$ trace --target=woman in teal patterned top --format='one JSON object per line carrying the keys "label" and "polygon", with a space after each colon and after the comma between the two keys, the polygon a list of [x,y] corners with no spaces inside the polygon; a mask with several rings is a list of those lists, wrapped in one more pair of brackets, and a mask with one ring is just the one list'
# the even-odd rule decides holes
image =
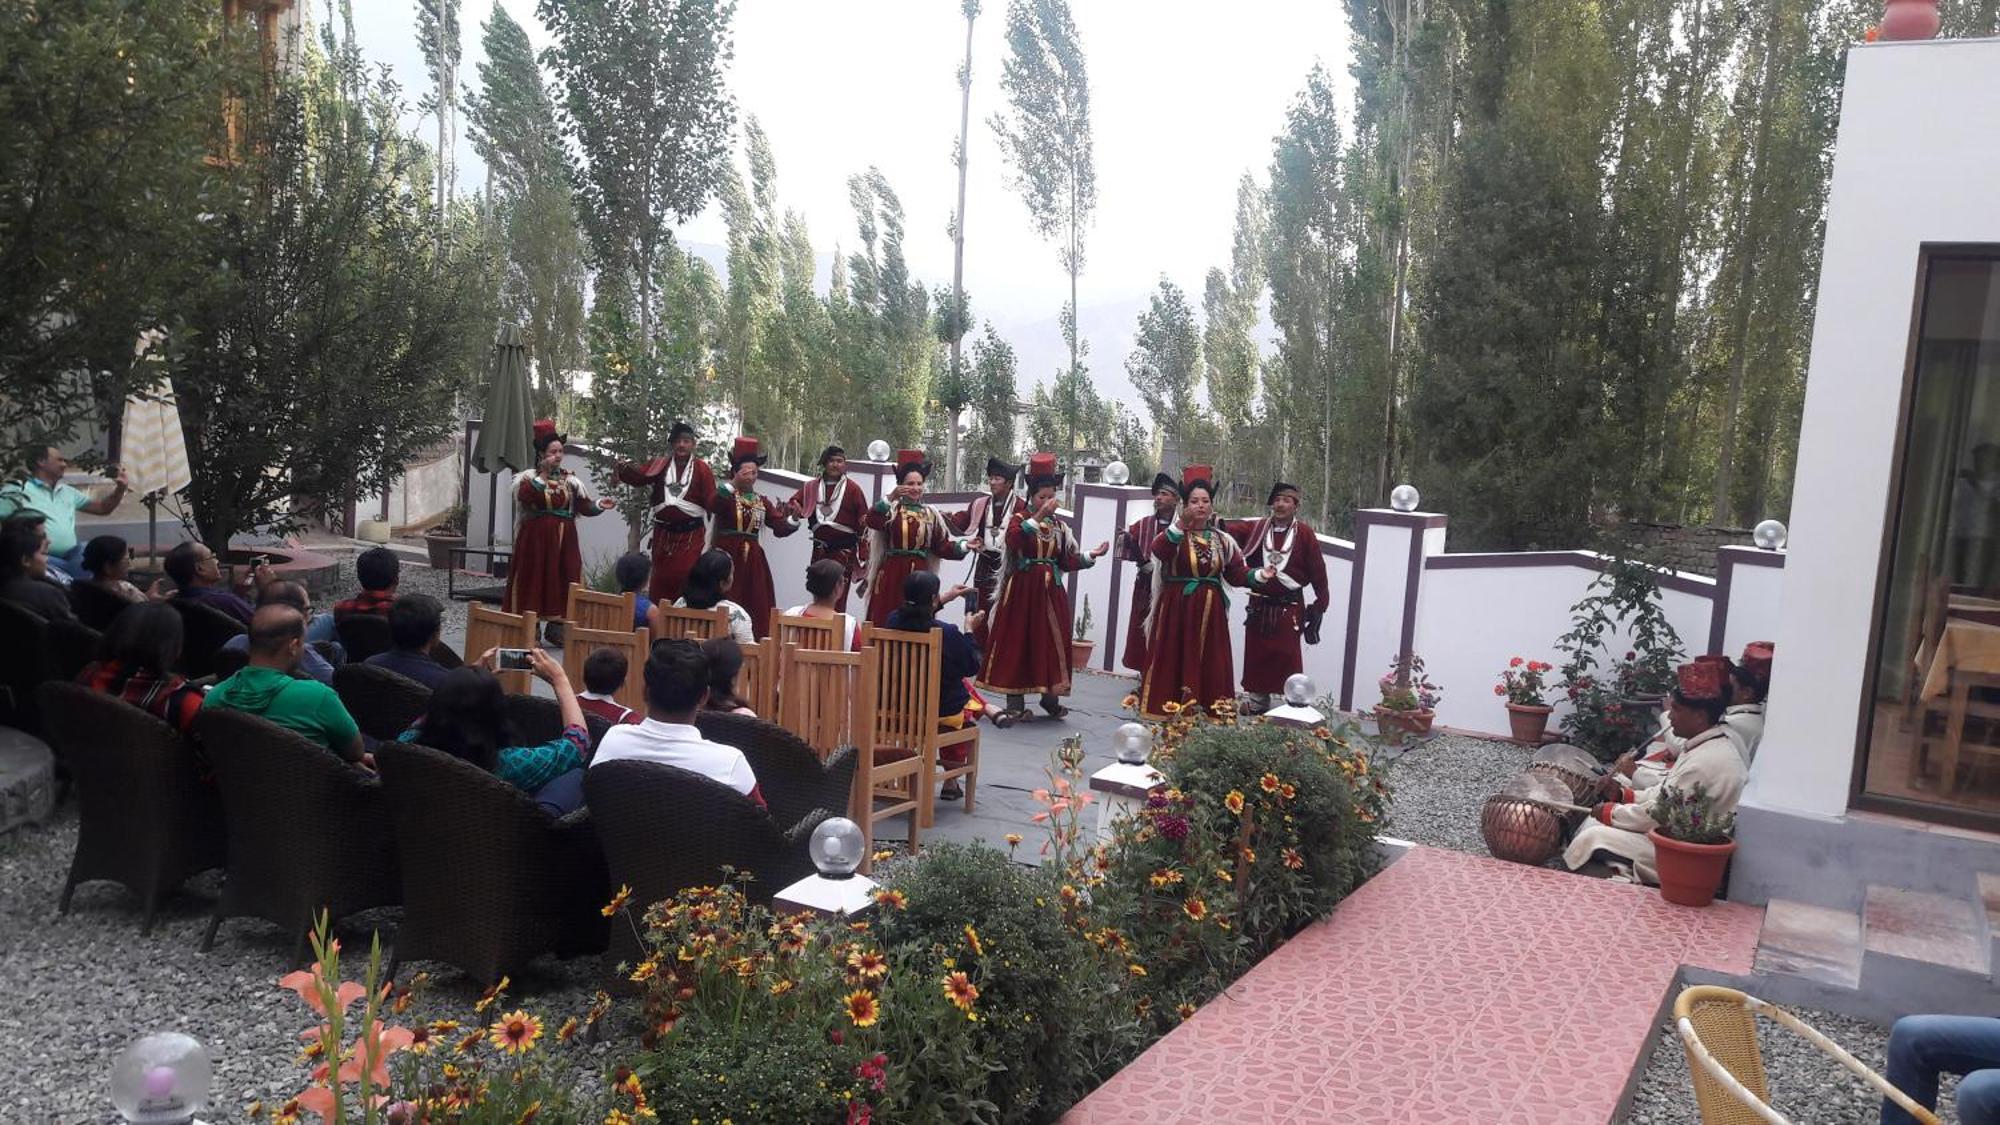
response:
{"label": "woman in teal patterned top", "polygon": [[472,763],[532,795],[538,803],[558,817],[583,806],[582,775],[590,753],[590,741],[582,710],[562,666],[538,648],[529,650],[532,672],[553,687],[561,711],[563,731],[556,739],[537,745],[518,745],[505,717],[504,690],[494,671],[497,650],[489,650],[473,665],[453,670],[437,685],[425,714],[397,739],[435,748]]}

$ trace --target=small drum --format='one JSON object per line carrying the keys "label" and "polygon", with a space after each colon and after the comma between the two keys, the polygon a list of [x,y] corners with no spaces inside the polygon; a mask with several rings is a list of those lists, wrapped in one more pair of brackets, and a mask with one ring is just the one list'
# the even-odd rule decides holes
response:
{"label": "small drum", "polygon": [[1571,803],[1572,795],[1561,782],[1540,772],[1525,771],[1508,781],[1501,791],[1488,798],[1483,807],[1481,817],[1482,835],[1491,855],[1496,858],[1537,866],[1544,864],[1561,849],[1565,830],[1564,817],[1557,807]]}
{"label": "small drum", "polygon": [[1564,744],[1551,744],[1538,751],[1527,767],[1529,771],[1550,777],[1561,783],[1570,794],[1568,800],[1578,804],[1593,805],[1600,799],[1601,765],[1593,756],[1575,746]]}

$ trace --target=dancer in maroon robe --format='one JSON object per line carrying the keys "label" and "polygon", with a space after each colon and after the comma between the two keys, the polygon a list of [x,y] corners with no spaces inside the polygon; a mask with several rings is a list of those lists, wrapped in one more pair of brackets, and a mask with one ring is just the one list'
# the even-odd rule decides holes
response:
{"label": "dancer in maroon robe", "polygon": [[1180,498],[1178,487],[1167,473],[1157,473],[1153,485],[1153,513],[1135,521],[1121,534],[1119,542],[1119,559],[1136,564],[1137,573],[1124,641],[1123,666],[1131,671],[1143,673],[1146,665],[1146,632],[1152,603],[1153,579],[1156,566],[1151,551],[1153,540],[1162,531],[1173,525]]}
{"label": "dancer in maroon robe", "polygon": [[829,445],[819,457],[821,475],[807,482],[788,504],[792,520],[804,522],[812,534],[812,562],[832,558],[842,565],[845,575],[834,609],[845,613],[850,586],[862,578],[861,537],[869,505],[860,485],[845,475],[847,456],[839,445]]}
{"label": "dancer in maroon robe", "polygon": [[582,566],[576,518],[593,516],[616,505],[611,499],[592,500],[582,480],[562,467],[566,437],[557,433],[553,422],[545,419],[534,422],[533,444],[537,455],[536,468],[518,473],[515,479],[515,504],[518,517],[502,609],[509,613],[533,612],[550,624],[550,643],[561,643],[561,621],[566,617],[569,587],[581,577]]}
{"label": "dancer in maroon robe", "polygon": [[716,484],[712,468],[696,456],[696,432],[686,422],[676,422],[670,432],[672,454],[637,465],[620,463],[615,466],[616,478],[627,485],[648,487],[653,519],[651,547],[653,562],[648,597],[656,604],[670,605],[681,596],[688,572],[706,547],[708,514],[716,496]]}
{"label": "dancer in maroon robe", "polygon": [[963,559],[967,552],[966,542],[954,537],[941,516],[921,499],[932,467],[920,449],[899,451],[896,461],[896,486],[869,511],[865,521],[870,533],[864,592],[868,599],[866,620],[878,627],[887,627],[888,617],[903,603],[903,580],[915,569],[935,570],[937,559]]}
{"label": "dancer in maroon robe", "polygon": [[768,460],[755,437],[737,437],[729,457],[729,478],[719,485],[712,509],[715,516],[715,548],[731,556],[733,579],[724,597],[742,607],[750,616],[754,635],[760,642],[769,635],[776,599],[770,567],[759,537],[766,527],[777,537],[788,536],[798,529],[786,509],[755,492],[761,466]]}
{"label": "dancer in maroon robe", "polygon": [[1110,548],[1107,541],[1085,556],[1080,550],[1073,530],[1056,515],[1061,477],[1053,454],[1032,454],[1027,465],[1027,510],[1013,513],[1004,530],[1001,586],[987,623],[989,640],[979,684],[982,690],[1007,695],[1007,707],[993,716],[994,725],[1005,728],[1028,717],[1026,695],[1039,693],[1041,707],[1051,718],[1061,719],[1069,712],[1058,700],[1071,692],[1071,604],[1062,575],[1092,566]]}
{"label": "dancer in maroon robe", "polygon": [[1203,464],[1184,467],[1180,490],[1184,502],[1179,523],[1156,536],[1150,551],[1158,566],[1147,640],[1147,667],[1142,680],[1140,712],[1147,719],[1167,719],[1170,705],[1211,707],[1234,696],[1234,667],[1228,628],[1228,596],[1223,584],[1244,586],[1249,576],[1236,540],[1210,525],[1214,491],[1212,470]]}
{"label": "dancer in maroon robe", "polygon": [[1224,521],[1224,529],[1241,545],[1250,577],[1250,599],[1247,607],[1243,688],[1250,697],[1243,709],[1245,715],[1261,714],[1272,706],[1272,694],[1281,693],[1287,678],[1303,670],[1301,639],[1316,646],[1329,595],[1324,561],[1314,529],[1296,516],[1302,496],[1295,484],[1275,483],[1267,500],[1271,515],[1255,520]]}
{"label": "dancer in maroon robe", "polygon": [[[1002,583],[1006,532],[1011,516],[1025,509],[1021,497],[1013,486],[1023,469],[990,456],[986,468],[988,492],[974,497],[967,508],[943,516],[954,533],[979,542],[981,546],[975,557],[970,584],[977,595],[976,604],[969,607],[968,612],[993,609]],[[984,650],[987,646],[987,633],[983,628],[975,632],[975,642]],[[990,615],[985,621],[990,627]]]}

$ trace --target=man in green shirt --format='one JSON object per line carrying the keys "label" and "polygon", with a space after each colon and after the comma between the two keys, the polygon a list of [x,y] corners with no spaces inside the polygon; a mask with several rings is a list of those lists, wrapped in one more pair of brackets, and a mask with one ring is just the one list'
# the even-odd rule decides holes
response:
{"label": "man in green shirt", "polygon": [[305,645],[305,617],[296,609],[282,603],[258,607],[249,627],[248,665],[210,690],[204,702],[204,708],[227,709],[254,714],[295,731],[324,746],[348,761],[372,769],[372,756],[364,753],[359,728],[332,687],[314,680],[295,678],[292,673],[299,665]]}
{"label": "man in green shirt", "polygon": [[25,458],[30,475],[26,480],[0,486],[0,519],[24,511],[40,512],[45,518],[45,527],[49,540],[49,567],[67,579],[86,578],[80,566],[82,545],[76,535],[76,514],[79,510],[102,516],[115,510],[129,489],[127,477],[122,467],[115,469],[115,491],[103,498],[92,502],[86,493],[61,481],[70,464],[60,450],[54,446],[32,446]]}

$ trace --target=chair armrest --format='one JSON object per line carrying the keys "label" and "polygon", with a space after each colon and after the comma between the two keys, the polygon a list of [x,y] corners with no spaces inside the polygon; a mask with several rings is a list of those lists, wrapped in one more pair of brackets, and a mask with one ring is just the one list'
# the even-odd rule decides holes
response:
{"label": "chair armrest", "polygon": [[823,809],[814,809],[783,833],[787,847],[797,847],[809,840],[812,833],[819,825],[835,814]]}
{"label": "chair armrest", "polygon": [[828,775],[850,774],[858,766],[859,751],[855,746],[849,745],[836,748],[822,763],[822,772]]}
{"label": "chair armrest", "polygon": [[977,742],[979,735],[977,726],[968,726],[959,730],[939,734],[937,745],[941,747],[967,742]]}

